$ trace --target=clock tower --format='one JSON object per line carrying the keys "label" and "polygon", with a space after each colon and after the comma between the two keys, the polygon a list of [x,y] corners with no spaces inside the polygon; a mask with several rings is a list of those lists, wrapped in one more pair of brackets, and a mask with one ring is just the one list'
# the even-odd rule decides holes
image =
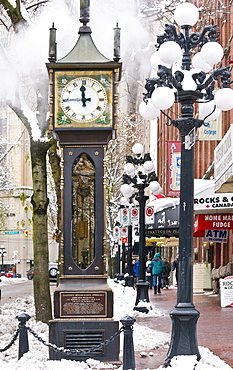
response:
{"label": "clock tower", "polygon": [[[114,30],[114,57],[112,61],[103,56],[96,47],[91,36],[91,29],[87,24],[89,20],[89,0],[80,0],[80,20],[82,24],[79,30],[79,38],[72,50],[63,58],[56,60],[56,30],[53,25],[50,31],[49,62],[47,66],[50,79],[50,129],[60,145],[62,154],[61,167],[62,212],[61,263],[63,272],[59,280],[59,284],[54,293],[54,319],[50,323],[50,342],[67,349],[85,349],[92,348],[93,344],[99,345],[117,332],[119,323],[113,320],[113,293],[107,283],[106,264],[105,196],[106,176],[106,155],[107,145],[110,139],[114,138],[116,129],[117,107],[117,89],[121,71],[121,64],[119,60],[119,36],[120,30],[117,26]],[[50,359],[56,359],[67,358],[82,361],[90,357],[101,361],[114,362],[119,362],[119,338],[110,343],[88,353],[66,355],[50,350]]]}

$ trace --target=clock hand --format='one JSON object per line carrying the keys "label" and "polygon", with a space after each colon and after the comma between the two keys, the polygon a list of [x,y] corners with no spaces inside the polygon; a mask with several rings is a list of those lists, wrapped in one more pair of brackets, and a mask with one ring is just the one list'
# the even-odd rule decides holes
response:
{"label": "clock hand", "polygon": [[71,99],[63,99],[63,102],[74,101],[82,101],[82,99],[78,98],[73,98]]}
{"label": "clock hand", "polygon": [[91,101],[91,98],[86,98],[85,95],[86,88],[82,85],[80,89],[80,90],[82,94],[82,98],[81,100],[83,104],[83,107],[86,107],[86,101]]}

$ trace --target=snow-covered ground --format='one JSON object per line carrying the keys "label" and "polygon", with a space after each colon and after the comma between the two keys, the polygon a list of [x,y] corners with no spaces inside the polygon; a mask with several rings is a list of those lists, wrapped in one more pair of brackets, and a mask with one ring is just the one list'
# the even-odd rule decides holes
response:
{"label": "snow-covered ground", "polygon": [[[48,348],[36,339],[29,332],[29,352],[18,361],[18,340],[6,351],[0,353],[0,368],[6,370],[28,370],[34,368],[38,370],[65,370],[67,369],[72,370],[116,368],[113,364],[104,364],[96,360],[90,359],[85,362],[80,362],[68,360],[52,361],[48,361]],[[0,307],[0,330],[1,340],[0,349],[5,347],[11,340],[18,327],[17,315],[24,312],[31,316],[28,325],[43,339],[48,343],[48,326],[43,323],[35,321],[34,304],[32,296],[23,299],[19,298],[11,302]],[[136,292],[132,288],[126,287],[126,288],[110,279],[109,284],[114,292],[114,319],[119,320],[127,315],[135,318],[139,316],[160,316],[165,314],[153,306],[148,315],[133,310]],[[193,370],[195,365],[195,370],[214,370],[218,369],[225,370],[229,370],[232,368],[210,352],[208,348],[199,347],[201,359],[196,365],[196,356],[180,356],[173,358],[169,369],[174,370]],[[134,325],[134,346],[135,350],[145,352],[151,351],[153,356],[153,348],[168,347],[170,339],[170,334],[156,331],[136,323]],[[8,284],[19,284],[27,279],[18,279],[2,278],[1,286]],[[122,351],[123,334],[121,340],[121,349]],[[157,370],[163,370],[161,365]]]}

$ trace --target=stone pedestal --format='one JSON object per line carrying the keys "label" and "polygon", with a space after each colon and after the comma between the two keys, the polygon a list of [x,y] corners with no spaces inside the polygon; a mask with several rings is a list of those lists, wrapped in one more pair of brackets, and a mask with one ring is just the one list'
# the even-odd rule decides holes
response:
{"label": "stone pedestal", "polygon": [[[66,349],[87,350],[104,342],[113,336],[119,330],[119,322],[112,319],[113,313],[113,293],[108,285],[106,276],[90,276],[92,275],[74,276],[65,276],[60,278],[60,283],[54,293],[54,320],[50,321],[49,326],[49,341],[59,347],[63,347]],[[119,358],[119,345],[120,339],[119,336],[112,341],[102,346],[96,350],[83,354],[81,353],[77,355],[64,354],[50,349],[50,360],[71,359],[79,361],[84,361],[89,358],[93,358],[105,362],[120,363]]]}

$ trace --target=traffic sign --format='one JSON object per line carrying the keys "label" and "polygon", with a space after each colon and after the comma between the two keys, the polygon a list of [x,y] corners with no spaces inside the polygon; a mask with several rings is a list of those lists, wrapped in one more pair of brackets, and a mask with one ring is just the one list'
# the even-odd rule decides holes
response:
{"label": "traffic sign", "polygon": [[195,127],[188,133],[189,134],[185,136],[185,148],[186,150],[190,150],[195,143],[196,139],[196,129]]}
{"label": "traffic sign", "polygon": [[121,238],[124,238],[128,237],[128,228],[126,227],[122,227],[121,230]]}
{"label": "traffic sign", "polygon": [[114,240],[118,241],[119,240],[120,240],[121,237],[120,232],[120,228],[116,226],[115,228],[114,226],[114,236],[113,234]]}
{"label": "traffic sign", "polygon": [[121,208],[120,211],[120,221],[123,226],[128,226],[130,224],[130,220],[129,209],[127,208]]}
{"label": "traffic sign", "polygon": [[149,206],[145,208],[145,223],[148,224],[154,224],[154,206]]}
{"label": "traffic sign", "polygon": [[131,224],[134,225],[138,225],[139,223],[139,207],[134,207],[132,208],[131,209]]}

